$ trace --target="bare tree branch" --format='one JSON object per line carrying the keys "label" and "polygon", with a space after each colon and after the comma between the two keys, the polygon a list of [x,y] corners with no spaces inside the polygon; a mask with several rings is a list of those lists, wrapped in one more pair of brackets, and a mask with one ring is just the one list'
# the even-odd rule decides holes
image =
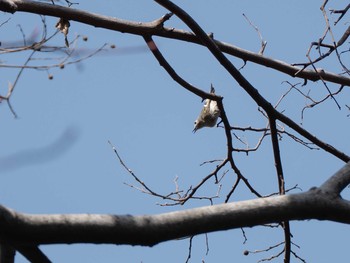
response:
{"label": "bare tree branch", "polygon": [[[204,99],[215,100],[220,110],[221,124],[226,137],[226,155],[215,168],[195,185],[184,191],[179,189],[175,178],[175,191],[165,196],[154,191],[128,168],[119,155],[115,147],[111,145],[119,161],[139,185],[129,185],[147,194],[173,202],[171,205],[181,205],[191,199],[208,199],[212,206],[155,215],[134,216],[126,215],[81,214],[73,215],[35,215],[25,214],[0,206],[0,240],[7,243],[2,243],[1,252],[8,252],[9,260],[13,259],[15,249],[32,262],[51,262],[37,246],[48,244],[86,243],[105,244],[125,244],[151,246],[162,242],[191,236],[187,261],[191,258],[192,239],[195,235],[217,231],[241,228],[245,237],[243,227],[250,227],[260,225],[282,227],[284,231],[284,241],[277,245],[284,244],[284,249],[276,254],[260,261],[269,261],[285,253],[284,263],[289,263],[291,255],[304,262],[292,249],[290,226],[289,221],[314,219],[325,220],[350,224],[350,202],[342,198],[340,194],[350,183],[350,157],[332,146],[320,140],[274,107],[241,73],[226,57],[224,53],[271,68],[292,76],[314,81],[320,80],[330,93],[323,99],[317,102],[294,86],[277,102],[277,106],[292,89],[298,90],[305,98],[312,100],[314,106],[332,97],[340,108],[334,96],[341,92],[343,88],[350,85],[349,77],[316,69],[314,63],[322,60],[335,51],[343,71],[349,75],[349,71],[341,61],[342,52],[338,52],[337,48],[345,42],[350,34],[349,27],[338,42],[334,38],[325,9],[328,0],[324,1],[322,8],[327,28],[322,38],[311,45],[308,53],[309,63],[300,68],[277,60],[267,58],[260,54],[250,52],[214,39],[213,35],[206,33],[189,14],[168,0],[154,0],[172,12],[151,22],[143,23],[123,20],[70,8],[72,2],[64,0],[68,7],[59,6],[52,0],[46,0],[50,4],[29,0],[0,0],[0,10],[13,13],[24,12],[59,17],[62,22],[59,27],[67,38],[69,23],[75,21],[94,26],[142,36],[150,50],[160,64],[173,79],[188,91]],[[151,37],[158,36],[190,42],[205,46],[217,60],[258,105],[258,109],[269,122],[265,128],[242,128],[232,127],[225,111],[223,96],[207,93],[179,76],[163,56]],[[332,176],[319,187],[315,187],[304,193],[286,195],[279,141],[284,134],[311,149],[315,145],[347,163],[343,168]],[[258,149],[264,138],[270,134],[279,189],[275,196],[263,197],[248,181],[236,164],[233,154],[239,151],[248,152]],[[32,50],[32,53],[21,69],[14,84],[9,86],[8,94],[0,98],[8,102],[10,109],[14,112],[9,101],[14,88],[23,70],[32,66],[27,65],[34,53],[43,48],[48,39],[45,31],[42,40],[27,46],[25,33],[20,28],[25,46],[14,51]],[[221,188],[221,180],[228,171],[225,167],[228,163],[236,176],[234,183],[226,195],[225,204],[213,205],[213,199],[219,196]],[[228,203],[240,183],[244,183],[250,191],[260,198],[240,202]],[[249,147],[245,140],[236,135],[232,130],[263,132],[255,149]],[[177,15],[193,32],[164,27],[164,23],[170,19],[173,14]],[[216,195],[197,196],[200,188],[214,177],[218,190]],[[328,81],[341,84],[339,91],[331,92],[327,85]],[[247,145],[247,150],[233,148],[234,138]],[[320,56],[313,61],[309,55],[314,45]],[[341,15],[336,24],[348,10],[349,6],[343,10],[336,11]],[[326,36],[332,38],[333,44],[322,43]],[[265,45],[258,29],[247,19],[260,35],[263,50]],[[284,130],[284,124],[292,129],[296,134]],[[313,70],[305,69],[312,64]],[[266,252],[278,245],[263,250]],[[222,177],[218,180],[218,173],[222,173]],[[321,54],[325,48],[329,52]]]}
{"label": "bare tree branch", "polygon": [[267,41],[264,40],[261,33],[260,32],[259,28],[251,22],[247,16],[244,13],[242,14],[247,21],[254,29],[258,34],[259,37],[261,42],[261,49],[259,50],[259,54],[262,55],[263,55],[264,52],[267,44]]}
{"label": "bare tree branch", "polygon": [[350,224],[350,202],[332,194],[344,188],[345,183],[342,178],[346,177],[348,183],[350,179],[350,163],[348,163],[328,181],[319,188],[313,188],[309,191],[297,194],[270,197],[231,203],[215,205],[155,215],[134,216],[126,215],[82,214],[35,215],[25,214],[0,206],[0,238],[9,242],[15,246],[28,246],[48,244],[75,243],[115,244],[127,244],[149,246],[166,241],[209,232],[274,223],[278,223],[284,221],[313,219],[326,220]]}
{"label": "bare tree branch", "polygon": [[343,17],[346,13],[350,7],[350,4],[349,4],[342,10],[337,10],[331,9],[330,12],[336,14],[340,14],[339,18],[334,22],[334,25],[336,25]]}
{"label": "bare tree branch", "polygon": [[[220,112],[220,116],[224,124],[225,132],[227,140],[227,158],[221,164],[217,166],[216,170],[204,178],[198,185],[193,188],[191,188],[188,195],[185,195],[181,202],[182,204],[192,197],[199,188],[201,186],[209,179],[213,176],[216,176],[217,172],[229,162],[231,167],[238,177],[239,179],[237,183],[242,179],[251,192],[255,194],[256,196],[261,197],[261,195],[252,187],[248,181],[242,174],[236,165],[233,159],[232,154],[233,150],[232,142],[231,127],[227,117],[225,111],[222,101],[223,98],[212,93],[207,93],[195,87],[180,77],[166,60],[163,56],[160,51],[157,47],[151,36],[144,36],[144,39],[149,47],[151,51],[160,64],[175,81],[188,90],[194,93],[203,98],[208,98],[217,101]],[[231,192],[228,196],[226,202],[228,199],[233,192]]]}
{"label": "bare tree branch", "polygon": [[[285,188],[285,183],[280,152],[278,138],[278,134],[276,125],[276,121],[273,117],[269,116],[269,121],[271,132],[271,138],[274,157],[276,171],[279,189],[279,193],[280,195],[284,195],[286,193]],[[284,233],[285,242],[284,251],[284,261],[285,263],[289,263],[290,261],[291,249],[291,240],[290,225],[288,221],[283,221],[281,223]]]}
{"label": "bare tree branch", "polygon": [[[188,26],[189,26],[202,42],[210,51],[220,63],[259,106],[263,108],[269,116],[272,116],[284,123],[309,140],[324,150],[332,154],[345,162],[349,162],[350,157],[344,153],[336,149],[332,146],[322,141],[313,135],[286,116],[275,109],[259,92],[235,67],[225,56],[221,51],[216,44],[190,16],[183,10],[168,0],[154,0],[175,14]],[[220,101],[218,103],[219,106]]]}
{"label": "bare tree branch", "polygon": [[[146,22],[142,23],[118,19],[114,17],[105,16],[63,6],[48,4],[30,0],[0,0],[0,11],[13,13],[18,12],[25,12],[44,15],[61,18],[71,21],[75,21],[94,26],[131,34],[140,35],[153,35],[190,42],[203,45],[202,41],[192,33],[183,30],[172,28],[167,28],[160,26],[158,20],[151,22]],[[226,53],[244,60],[259,64],[276,70],[282,72],[291,76],[314,81],[320,80],[320,74],[312,70],[300,70],[300,68],[279,60],[269,58],[259,54],[234,46],[230,44],[213,39],[222,52]],[[336,83],[350,87],[350,78],[334,73],[324,71],[321,75],[323,80]]]}

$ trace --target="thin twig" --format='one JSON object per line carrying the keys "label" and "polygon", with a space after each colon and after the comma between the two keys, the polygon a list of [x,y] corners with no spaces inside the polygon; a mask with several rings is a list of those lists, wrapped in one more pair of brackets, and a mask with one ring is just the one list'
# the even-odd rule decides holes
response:
{"label": "thin twig", "polygon": [[189,238],[189,242],[188,255],[185,262],[188,263],[191,257],[192,247],[192,243],[194,236],[192,236]]}
{"label": "thin twig", "polygon": [[[168,196],[161,195],[155,192],[148,187],[143,181],[139,179],[136,175],[124,162],[120,156],[117,150],[109,140],[108,142],[112,148],[118,159],[120,163],[135,180],[136,181],[143,187],[143,189],[137,188],[133,186],[130,186],[142,191],[142,192],[151,194],[151,195],[174,201],[178,201],[177,200]],[[176,194],[178,194],[177,192]]]}
{"label": "thin twig", "polygon": [[331,14],[341,14],[338,18],[334,23],[335,26],[343,17],[349,9],[350,8],[350,4],[348,4],[344,9],[340,10],[338,10],[330,9]]}
{"label": "thin twig", "polygon": [[259,52],[258,53],[258,54],[263,55],[264,52],[267,44],[267,41],[264,41],[261,33],[258,27],[251,22],[247,16],[244,13],[242,14],[244,17],[248,22],[255,30],[257,32],[261,42],[261,48]]}

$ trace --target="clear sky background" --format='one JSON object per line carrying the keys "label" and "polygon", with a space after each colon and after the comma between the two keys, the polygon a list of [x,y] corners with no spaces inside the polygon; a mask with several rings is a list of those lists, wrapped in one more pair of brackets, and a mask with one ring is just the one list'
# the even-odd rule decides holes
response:
{"label": "clear sky background", "polygon": [[[192,134],[193,124],[202,107],[201,99],[183,89],[170,78],[147,49],[141,37],[106,30],[71,22],[69,41],[80,35],[88,36],[88,42],[79,40],[76,45],[86,56],[106,43],[117,45],[116,49],[108,49],[81,63],[48,70],[25,70],[16,86],[11,102],[19,118],[14,118],[5,102],[0,104],[1,127],[0,168],[0,203],[21,212],[38,214],[55,213],[98,213],[139,215],[160,213],[208,205],[208,201],[190,201],[184,206],[159,206],[163,201],[131,188],[124,183],[138,186],[119,163],[107,140],[115,145],[126,164],[149,186],[156,191],[165,194],[175,190],[174,180],[177,176],[180,188],[185,189],[197,183],[215,168],[215,164],[200,166],[203,161],[225,158],[226,144],[224,131],[220,128],[204,129]],[[193,16],[206,32],[214,32],[215,38],[254,52],[260,50],[260,41],[256,32],[243,17],[243,12],[256,25],[268,43],[265,52],[266,56],[292,63],[303,62],[310,43],[323,35],[325,25],[320,8],[323,1],[207,1],[183,1],[175,1]],[[265,127],[266,121],[258,111],[257,106],[223,69],[205,48],[180,41],[155,38],[157,45],[177,72],[190,83],[208,92],[212,82],[218,94],[223,96],[227,114],[232,125]],[[189,240],[180,240],[159,244],[152,248],[108,245],[54,245],[41,247],[53,262],[184,262],[188,254]],[[248,240],[245,244],[241,229],[208,234],[209,252],[207,256],[205,235],[196,236],[193,241],[191,262],[254,262],[280,252],[280,248],[261,254],[244,256],[242,251],[265,249],[284,240],[282,230],[263,227],[245,229]],[[293,240],[300,248],[293,246],[293,250],[308,262],[344,262],[348,261],[349,226],[312,220],[305,222],[291,222]],[[311,151],[284,136],[281,142],[281,152],[287,188],[297,185],[303,190],[319,185],[344,164],[324,151]],[[347,87],[337,101],[343,106],[340,112],[332,100],[305,112],[302,125],[321,139],[349,154],[349,113],[344,105],[349,103],[349,92]],[[267,194],[278,191],[270,140],[265,139],[259,151],[249,154],[235,153],[234,158],[243,174],[260,193]],[[134,1],[106,0],[102,1],[82,1],[73,7],[115,17],[142,22],[155,20],[168,12],[153,1]],[[290,87],[282,81],[289,81],[294,84],[302,81],[249,62],[241,72],[273,105]],[[0,28],[2,43],[23,39],[18,24],[28,37],[32,32],[42,32],[41,18],[37,15],[18,13],[14,15],[1,13],[0,23],[12,18]],[[305,99],[295,92],[291,92],[278,108],[299,123]],[[0,71],[0,93],[6,95],[8,82],[13,82],[19,70],[2,67]],[[225,177],[219,199],[215,199],[215,204],[223,202],[236,177],[231,170]],[[30,53],[1,55],[1,63],[22,65]],[[327,93],[322,83],[310,83],[303,89],[319,99]],[[35,56],[39,58],[58,58],[51,61],[34,61],[29,64],[56,64],[64,54],[58,52]],[[242,184],[230,201],[256,198]],[[331,58],[318,66],[333,72],[342,72],[338,62]],[[211,196],[217,194],[217,186],[210,180],[199,193]],[[236,132],[253,147],[259,138],[256,134]],[[187,29],[177,18],[173,17],[165,26]],[[340,9],[347,5],[348,1],[330,1],[329,7]],[[55,32],[56,18],[46,18],[49,33]],[[51,45],[64,45],[64,37],[60,33],[52,40]],[[235,58],[230,58],[236,67],[241,67],[244,62]],[[335,28],[334,32],[337,40],[343,32]],[[234,140],[235,147],[245,147],[239,141]],[[19,254],[16,262],[27,262]],[[53,75],[53,80],[48,80],[48,73]],[[346,17],[341,22],[346,23],[350,18]],[[332,91],[338,86],[330,84]]]}

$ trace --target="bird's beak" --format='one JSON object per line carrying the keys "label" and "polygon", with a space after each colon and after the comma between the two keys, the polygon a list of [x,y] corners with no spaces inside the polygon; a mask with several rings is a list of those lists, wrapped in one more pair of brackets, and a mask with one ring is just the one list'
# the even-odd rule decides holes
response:
{"label": "bird's beak", "polygon": [[196,133],[197,129],[198,128],[194,128],[192,132],[192,133]]}

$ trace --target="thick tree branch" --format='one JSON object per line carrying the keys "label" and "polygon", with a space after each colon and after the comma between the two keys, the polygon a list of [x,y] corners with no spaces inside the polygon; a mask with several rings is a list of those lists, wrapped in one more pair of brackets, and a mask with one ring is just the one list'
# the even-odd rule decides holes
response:
{"label": "thick tree branch", "polygon": [[[7,253],[17,250],[32,262],[50,262],[48,258],[42,253],[38,246],[44,244],[88,243],[103,244],[125,244],[151,246],[166,241],[205,233],[281,222],[285,232],[285,263],[290,261],[291,244],[289,224],[289,220],[307,220],[311,219],[326,220],[350,224],[350,202],[341,198],[340,193],[350,182],[350,157],[320,140],[274,108],[243,76],[223,54],[222,52],[278,70],[292,76],[313,80],[325,80],[350,86],[350,78],[327,72],[306,70],[244,50],[216,40],[206,34],[195,21],[182,10],[167,0],[155,0],[179,16],[195,33],[163,27],[164,22],[171,17],[171,13],[150,23],[141,23],[128,21],[55,5],[44,4],[36,1],[10,0],[0,0],[0,10],[13,13],[19,11],[58,17],[112,30],[143,36],[154,55],[174,80],[193,93],[204,98],[216,100],[220,109],[227,139],[227,158],[210,174],[201,181],[184,200],[191,198],[199,187],[218,172],[228,161],[237,175],[237,180],[227,198],[228,200],[241,179],[254,191],[235,165],[232,153],[233,152],[231,127],[224,110],[223,98],[203,91],[188,83],[176,73],[162,56],[152,39],[153,35],[196,43],[207,47],[221,64],[267,114],[270,120],[272,141],[281,196],[277,196],[211,206],[156,215],[146,215],[142,216],[85,214],[75,215],[35,215],[25,214],[0,206],[0,240],[5,242]],[[276,120],[283,122],[315,144],[348,163],[320,187],[303,193],[285,196],[283,173],[279,150]]]}
{"label": "thick tree branch", "polygon": [[126,215],[80,214],[35,215],[25,214],[0,206],[0,238],[15,248],[32,248],[39,245],[46,244],[89,243],[100,244],[125,244],[151,246],[162,242],[209,232],[261,225],[293,220],[306,220],[310,219],[327,220],[350,224],[350,202],[333,193],[344,188],[346,183],[350,183],[350,162],[318,188],[314,188],[304,193],[263,198],[232,203],[222,204],[155,215],[134,216]]}
{"label": "thick tree branch", "polygon": [[72,214],[66,215],[32,215],[19,213],[4,207],[0,206],[0,238],[16,245],[59,244],[74,243],[115,244],[125,244],[151,246],[161,242],[209,232],[253,226],[291,220],[306,220],[311,219],[328,220],[350,224],[350,202],[339,198],[332,197],[323,191],[313,189],[305,193],[264,198],[233,203],[222,204],[156,215],[135,216],[127,215]]}
{"label": "thick tree branch", "polygon": [[[171,28],[166,28],[157,20],[150,22],[144,23],[124,20],[97,14],[72,8],[49,4],[28,0],[0,0],[0,11],[13,13],[18,12],[25,12],[61,18],[86,24],[116,31],[138,35],[152,35],[185,41],[203,45],[200,39],[192,33],[182,30]],[[346,86],[350,86],[350,78],[338,74],[325,71],[316,72],[313,70],[308,70],[293,66],[288,63],[278,60],[266,57],[262,55],[249,51],[240,48],[224,42],[213,40],[220,49],[223,52],[242,59],[248,61],[268,67],[284,73],[294,77],[315,81],[322,79],[326,81],[337,83]]]}
{"label": "thick tree branch", "polygon": [[350,181],[350,163],[348,163],[319,188],[314,188],[304,193],[263,198],[232,203],[222,204],[156,215],[135,216],[127,215],[72,214],[68,215],[33,215],[20,213],[0,205],[0,239],[17,248],[21,247],[36,246],[42,244],[82,243],[109,244],[126,244],[152,246],[158,243],[194,235],[216,231],[232,229],[293,220],[306,220],[310,219],[327,220],[350,224],[350,202],[333,193],[344,188],[345,184]]}

